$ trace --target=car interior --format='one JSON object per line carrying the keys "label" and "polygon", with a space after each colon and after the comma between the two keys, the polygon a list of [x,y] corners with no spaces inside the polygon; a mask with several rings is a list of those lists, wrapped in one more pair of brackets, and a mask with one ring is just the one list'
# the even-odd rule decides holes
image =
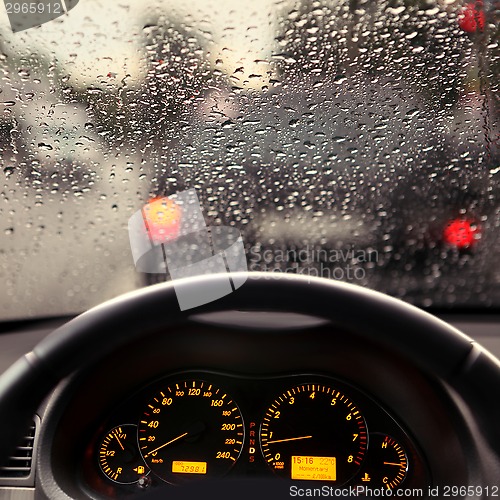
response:
{"label": "car interior", "polygon": [[98,0],[6,0],[0,10],[0,386],[0,496],[1,500],[264,498],[312,497],[361,498],[380,497],[490,499],[500,497],[500,36],[498,0],[233,0],[124,0],[117,3]]}

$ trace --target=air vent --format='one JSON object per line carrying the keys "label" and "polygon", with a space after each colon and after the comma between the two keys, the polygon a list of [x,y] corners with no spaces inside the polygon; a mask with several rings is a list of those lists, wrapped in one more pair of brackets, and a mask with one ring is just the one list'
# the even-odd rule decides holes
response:
{"label": "air vent", "polygon": [[37,426],[39,423],[39,418],[35,417],[32,423],[27,430],[25,435],[6,463],[0,464],[0,485],[14,484],[25,481],[32,477],[32,469],[34,453],[37,439],[36,438]]}

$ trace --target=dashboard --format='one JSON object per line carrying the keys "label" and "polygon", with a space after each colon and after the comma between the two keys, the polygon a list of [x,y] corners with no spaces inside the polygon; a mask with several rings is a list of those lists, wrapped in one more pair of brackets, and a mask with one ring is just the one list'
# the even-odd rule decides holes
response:
{"label": "dashboard", "polygon": [[[11,413],[23,401],[23,421],[35,412],[39,416],[33,444],[33,466],[23,486],[13,479],[0,489],[1,498],[46,499],[177,498],[194,486],[199,494],[222,493],[224,485],[236,484],[240,494],[248,483],[274,485],[281,492],[270,496],[278,499],[293,496],[291,488],[313,491],[316,487],[355,488],[359,497],[368,488],[379,496],[429,497],[453,486],[468,485],[463,496],[460,489],[455,496],[466,498],[475,485],[474,497],[496,498],[500,468],[496,447],[495,400],[490,397],[499,375],[497,361],[473,342],[444,323],[396,300],[357,287],[288,277],[267,282],[255,275],[237,292],[186,314],[178,309],[174,288],[168,284],[142,290],[102,305],[62,325],[2,375],[0,386],[1,431],[4,440],[21,431],[20,415]],[[199,281],[212,286],[225,277],[216,275]],[[268,307],[268,296],[273,296],[273,308]],[[187,280],[184,285],[200,285]]]}
{"label": "dashboard", "polygon": [[297,315],[269,315],[255,327],[249,328],[249,314],[244,312],[244,328],[235,327],[234,314],[228,323],[191,319],[190,324],[146,335],[69,379],[47,403],[44,431],[40,446],[53,452],[39,460],[39,476],[46,491],[64,491],[69,498],[104,498],[147,497],[148,492],[168,490],[183,485],[221,479],[259,478],[308,486],[321,484],[391,490],[402,489],[426,489],[437,484],[452,484],[475,477],[469,461],[475,453],[471,430],[447,388],[419,371],[410,361],[381,345],[316,319],[304,317],[305,325],[297,327]]}
{"label": "dashboard", "polygon": [[123,403],[99,426],[85,450],[84,457],[95,457],[85,468],[84,479],[93,491],[135,492],[139,488],[160,487],[162,483],[177,484],[231,475],[270,476],[302,481],[322,481],[336,486],[345,485],[392,489],[403,486],[428,488],[429,477],[425,460],[408,434],[386,410],[360,390],[332,377],[307,373],[299,373],[270,377],[246,377],[235,374],[206,371],[189,371],[172,374],[144,387]]}

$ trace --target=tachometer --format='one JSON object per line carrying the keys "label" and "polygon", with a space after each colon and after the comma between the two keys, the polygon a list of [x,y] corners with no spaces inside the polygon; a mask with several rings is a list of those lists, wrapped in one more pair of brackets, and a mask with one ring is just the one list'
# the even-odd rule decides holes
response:
{"label": "tachometer", "polygon": [[242,450],[244,438],[244,427],[242,415],[236,403],[221,389],[206,381],[189,379],[168,384],[149,401],[138,425],[139,447],[145,462],[156,475],[167,482],[176,483],[192,480],[209,476],[214,477],[225,474],[237,460]]}
{"label": "tachometer", "polygon": [[265,459],[274,472],[289,479],[331,481],[341,485],[352,478],[360,468],[366,452],[368,443],[367,427],[363,416],[355,404],[344,394],[330,386],[312,383],[299,385],[284,392],[269,407],[262,422],[260,430],[261,449]]}

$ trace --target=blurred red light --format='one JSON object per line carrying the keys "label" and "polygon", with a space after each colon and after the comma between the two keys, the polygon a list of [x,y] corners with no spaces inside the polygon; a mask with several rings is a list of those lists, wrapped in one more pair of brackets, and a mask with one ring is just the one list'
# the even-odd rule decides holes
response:
{"label": "blurred red light", "polygon": [[461,12],[458,18],[458,22],[461,29],[466,32],[473,33],[477,31],[477,30],[482,31],[484,28],[486,20],[485,15],[483,8],[482,2],[478,1],[476,2],[471,2],[466,5]]}
{"label": "blurred red light", "polygon": [[172,200],[167,197],[152,199],[143,209],[143,217],[146,224],[146,227],[153,244],[159,244],[174,240],[179,236],[180,227],[182,214],[181,207]]}
{"label": "blurred red light", "polygon": [[480,236],[480,228],[473,222],[461,219],[456,219],[449,222],[445,228],[443,234],[443,239],[446,244],[459,248],[467,248],[475,244]]}

